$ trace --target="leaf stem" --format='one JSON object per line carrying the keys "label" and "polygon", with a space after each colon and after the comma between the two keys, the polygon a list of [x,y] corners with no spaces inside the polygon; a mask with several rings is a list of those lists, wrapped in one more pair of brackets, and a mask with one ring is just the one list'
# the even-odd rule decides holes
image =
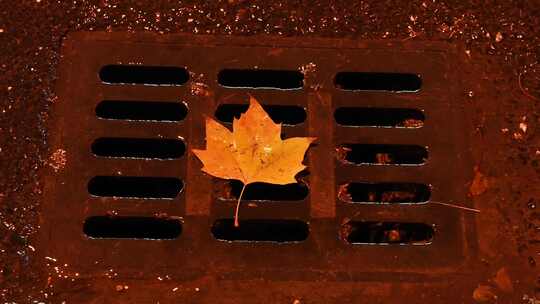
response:
{"label": "leaf stem", "polygon": [[234,223],[234,227],[239,227],[239,222],[238,217],[239,219],[239,210],[241,199],[243,195],[245,189],[247,185],[248,184],[244,183],[238,199],[235,214]]}

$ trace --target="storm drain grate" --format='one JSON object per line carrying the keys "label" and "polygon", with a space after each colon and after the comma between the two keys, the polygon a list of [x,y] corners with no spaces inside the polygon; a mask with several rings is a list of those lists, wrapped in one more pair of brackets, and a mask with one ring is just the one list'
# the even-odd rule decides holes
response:
{"label": "storm drain grate", "polygon": [[[312,278],[325,276],[354,278],[364,273],[402,273],[429,274],[457,272],[474,247],[474,228],[470,217],[458,210],[430,203],[436,201],[467,205],[467,174],[460,168],[470,168],[462,105],[453,50],[444,45],[357,44],[351,41],[307,40],[299,44],[287,39],[267,39],[172,36],[168,38],[134,34],[80,33],[70,36],[64,43],[55,122],[51,127],[53,146],[67,150],[67,166],[58,172],[52,172],[46,177],[44,242],[47,253],[91,275],[110,267],[126,273],[152,273],[166,267],[171,274],[205,273],[209,264],[230,277],[247,269],[272,273],[279,277]],[[230,126],[233,118],[247,109],[248,93],[259,99],[275,121],[283,123],[283,137],[314,136],[319,139],[305,157],[310,169],[298,175],[299,183],[285,186],[255,184],[247,188],[241,214],[241,229],[232,227],[233,208],[241,187],[239,182],[214,179],[200,172],[201,163],[188,151],[205,146],[204,116],[211,116]]]}

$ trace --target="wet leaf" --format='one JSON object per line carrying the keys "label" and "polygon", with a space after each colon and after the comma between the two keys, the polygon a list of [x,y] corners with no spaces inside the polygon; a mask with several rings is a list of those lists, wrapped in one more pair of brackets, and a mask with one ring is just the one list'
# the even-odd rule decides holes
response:
{"label": "wet leaf", "polygon": [[480,169],[476,166],[474,169],[475,173],[475,175],[471,185],[469,189],[469,193],[473,196],[477,196],[482,194],[483,193],[487,190],[489,186],[489,182],[487,177],[478,170]]}
{"label": "wet leaf", "polygon": [[489,286],[485,285],[479,285],[473,292],[473,299],[478,302],[485,302],[492,301],[497,299],[497,295],[495,293],[493,288]]}
{"label": "wet leaf", "polygon": [[513,285],[509,275],[508,272],[505,267],[501,267],[498,271],[494,279],[494,281],[498,288],[504,292],[508,293],[512,293],[514,289],[513,290]]}
{"label": "wet leaf", "polygon": [[[307,167],[302,162],[306,151],[315,138],[299,137],[281,140],[281,124],[275,124],[256,99],[251,96],[249,109],[238,119],[234,119],[232,132],[211,118],[206,117],[206,150],[193,150],[194,154],[202,161],[203,165],[202,171],[219,178],[240,180],[245,184],[238,201],[239,204],[244,188],[251,183],[260,182],[282,185],[296,183],[295,175]],[[238,205],[235,220],[235,226],[238,226]]]}

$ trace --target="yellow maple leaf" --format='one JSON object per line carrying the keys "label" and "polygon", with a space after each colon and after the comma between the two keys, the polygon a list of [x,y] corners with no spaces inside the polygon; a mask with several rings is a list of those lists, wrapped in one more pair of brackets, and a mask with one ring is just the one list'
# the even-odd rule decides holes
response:
{"label": "yellow maple leaf", "polygon": [[202,171],[219,178],[240,180],[244,185],[238,199],[235,215],[235,226],[238,227],[238,212],[241,198],[246,186],[255,182],[261,182],[281,185],[296,183],[295,175],[307,167],[302,162],[306,151],[315,138],[307,137],[298,137],[281,140],[281,124],[275,124],[255,98],[250,97],[250,104],[248,110],[237,119],[233,120],[233,132],[211,118],[206,117],[206,150],[193,149],[194,154],[202,161],[203,165]]}

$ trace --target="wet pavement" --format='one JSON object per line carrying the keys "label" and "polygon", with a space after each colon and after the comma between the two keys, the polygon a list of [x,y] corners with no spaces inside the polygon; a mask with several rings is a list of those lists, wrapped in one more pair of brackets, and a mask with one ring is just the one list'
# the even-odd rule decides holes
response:
{"label": "wet pavement", "polygon": [[[540,3],[536,1],[501,1],[487,4],[483,1],[454,4],[437,1],[335,1],[313,1],[300,4],[296,1],[220,1],[183,4],[143,1],[4,1],[0,5],[0,222],[0,299],[7,302],[30,303],[36,302],[55,303],[139,303],[154,302],[158,293],[167,301],[247,303],[268,301],[283,303],[357,303],[366,297],[385,303],[406,299],[410,302],[473,302],[473,291],[480,285],[491,286],[490,292],[482,294],[489,299],[494,293],[503,301],[530,303],[540,299],[540,279],[537,274],[540,249],[539,175],[540,136],[538,132],[540,93]],[[66,34],[75,31],[152,32],[157,34],[180,33],[245,36],[256,35],[271,35],[275,37],[318,37],[400,41],[443,41],[462,46],[466,63],[462,96],[470,103],[466,107],[470,117],[474,166],[463,170],[474,176],[469,192],[475,207],[482,211],[477,215],[479,260],[471,277],[450,279],[420,293],[407,284],[381,282],[371,283],[366,279],[353,282],[300,281],[266,281],[263,273],[259,278],[224,280],[211,276],[190,280],[170,277],[166,270],[153,280],[125,279],[113,269],[96,278],[79,279],[69,266],[53,257],[43,258],[36,243],[37,233],[43,219],[40,208],[43,197],[43,171],[51,168],[61,170],[65,161],[65,152],[49,146],[51,109],[59,100],[55,91],[61,43]],[[510,292],[496,275],[502,268],[513,284]]]}

